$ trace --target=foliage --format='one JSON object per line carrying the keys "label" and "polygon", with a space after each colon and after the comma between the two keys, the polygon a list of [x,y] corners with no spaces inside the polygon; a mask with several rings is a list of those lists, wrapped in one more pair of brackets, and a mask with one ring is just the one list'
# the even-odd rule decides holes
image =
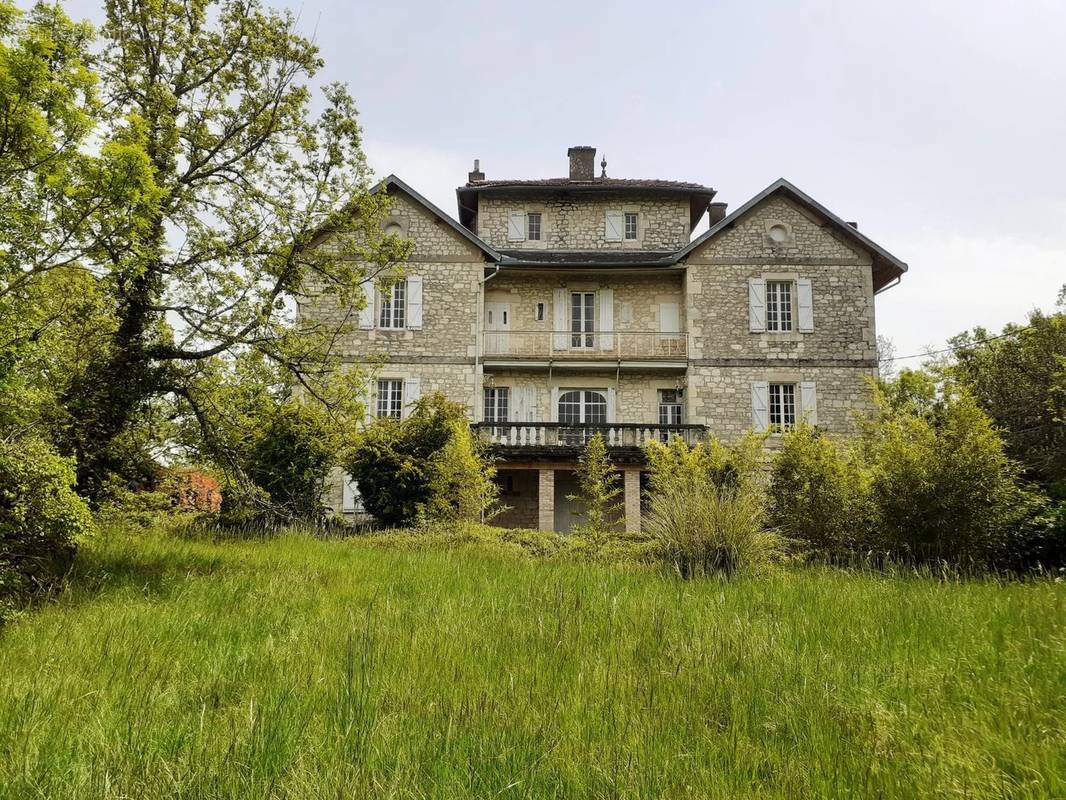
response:
{"label": "foliage", "polygon": [[1003,435],[1008,455],[1024,467],[1026,477],[1050,490],[1061,482],[1066,493],[1066,307],[1060,300],[1060,311],[1050,314],[1032,311],[1026,325],[1007,325],[1000,338],[980,344],[992,335],[981,327],[950,340],[955,350],[955,363],[950,366],[950,374],[971,393],[979,406],[989,414]]}
{"label": "foliage", "polygon": [[345,469],[357,481],[364,506],[379,524],[390,526],[410,525],[419,520],[459,519],[478,521],[493,509],[497,496],[491,464],[472,437],[464,408],[436,393],[419,399],[406,419],[377,418],[361,432],[346,459]]}
{"label": "foliage", "polygon": [[663,557],[685,578],[714,573],[730,574],[763,569],[783,555],[784,543],[778,532],[764,529],[765,511],[761,487],[736,466],[737,453],[713,441],[705,448],[701,443],[689,448],[678,436],[667,445],[653,443],[648,447],[651,487],[648,509],[642,527],[659,544]]}
{"label": "foliage", "polygon": [[901,381],[924,387],[921,392],[905,391],[897,384],[878,394],[879,416],[867,426],[865,447],[872,466],[871,494],[881,548],[895,557],[918,562],[940,561],[963,566],[978,566],[999,563],[1019,546],[1018,538],[1034,510],[1033,501],[1018,484],[1019,468],[1006,456],[1004,445],[993,423],[968,393],[949,384],[941,386],[934,397],[926,391],[929,384],[912,376],[901,376]]}
{"label": "foliage", "polygon": [[61,457],[46,443],[37,439],[27,438],[15,441],[0,440],[0,593],[37,590],[54,585],[70,568],[78,543],[93,531],[93,523],[86,504],[73,492],[74,472],[70,461]]}
{"label": "foliage", "polygon": [[774,458],[768,492],[770,521],[785,536],[823,557],[846,558],[868,548],[872,542],[873,524],[868,471],[856,448],[829,438],[808,425],[802,425],[783,436],[781,448]]}
{"label": "foliage", "polygon": [[674,479],[681,481],[688,480],[686,476],[699,474],[715,486],[724,488],[753,487],[759,483],[763,436],[749,434],[732,445],[726,445],[713,436],[690,447],[681,437],[674,436],[666,443],[650,442],[645,451],[650,470],[662,482]]}
{"label": "foliage", "polygon": [[606,535],[616,520],[621,507],[619,499],[623,489],[618,485],[618,476],[608,456],[605,440],[602,434],[597,432],[587,442],[577,471],[580,493],[567,499],[584,502],[584,522],[577,528],[577,532],[595,538]]}

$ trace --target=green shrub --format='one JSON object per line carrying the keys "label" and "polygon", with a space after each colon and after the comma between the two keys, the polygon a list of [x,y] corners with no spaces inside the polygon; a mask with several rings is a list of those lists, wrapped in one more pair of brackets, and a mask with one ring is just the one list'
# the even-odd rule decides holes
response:
{"label": "green shrub", "polygon": [[740,468],[721,469],[724,464],[737,463],[723,458],[721,454],[731,452],[716,442],[690,447],[677,437],[667,445],[652,443],[648,448],[651,482],[650,501],[644,519],[644,531],[658,544],[661,557],[683,577],[688,578],[713,573],[732,574],[743,571],[759,571],[784,555],[784,542],[780,535],[764,528],[765,512],[762,492],[752,473]]}
{"label": "green shrub", "polygon": [[965,567],[997,565],[1009,559],[1034,511],[1034,498],[1019,487],[1017,465],[1006,456],[1003,442],[990,419],[967,393],[946,388],[932,401],[882,403],[882,412],[875,425],[867,427],[867,449],[872,461],[871,493],[880,545],[893,557],[916,562],[943,562]]}
{"label": "green shrub", "polygon": [[318,520],[325,514],[322,499],[328,474],[337,459],[339,443],[324,411],[298,402],[290,401],[281,404],[274,409],[266,428],[250,449],[246,471],[249,478],[268,495],[277,516],[289,520]]}
{"label": "green shrub", "polygon": [[587,443],[577,471],[580,493],[567,499],[582,501],[584,521],[576,528],[575,532],[595,539],[605,536],[617,519],[620,508],[619,497],[623,491],[618,484],[618,475],[608,457],[605,440],[601,433],[595,433]]}
{"label": "green shrub", "polygon": [[358,483],[364,506],[380,525],[400,527],[422,521],[451,520],[479,521],[493,510],[497,496],[492,467],[478,443],[473,440],[464,408],[438,393],[420,399],[407,419],[379,419],[367,426],[357,439],[345,461],[346,470]]}
{"label": "green shrub", "polygon": [[74,491],[75,473],[72,461],[58,456],[48,443],[33,439],[11,442],[0,441],[0,595],[45,589],[55,584],[70,568],[79,541],[93,531],[93,522],[87,505]]}
{"label": "green shrub", "polygon": [[868,473],[855,449],[837,442],[804,424],[783,437],[781,449],[774,458],[768,490],[768,509],[770,521],[786,537],[799,543],[817,556],[832,559],[847,559],[871,544],[872,520]]}

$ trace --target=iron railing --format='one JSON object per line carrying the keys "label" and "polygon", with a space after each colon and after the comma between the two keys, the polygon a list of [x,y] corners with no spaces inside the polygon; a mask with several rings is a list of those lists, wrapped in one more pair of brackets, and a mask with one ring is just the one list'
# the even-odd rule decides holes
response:
{"label": "iron railing", "polygon": [[687,355],[687,334],[679,332],[591,331],[582,332],[566,331],[507,331],[485,330],[483,334],[483,352],[486,357],[503,357],[553,359],[684,359]]}

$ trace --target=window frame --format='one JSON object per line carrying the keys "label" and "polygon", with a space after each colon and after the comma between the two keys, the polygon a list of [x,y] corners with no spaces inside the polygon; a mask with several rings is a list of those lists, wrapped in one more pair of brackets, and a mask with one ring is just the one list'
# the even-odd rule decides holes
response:
{"label": "window frame", "polygon": [[406,328],[407,320],[407,283],[406,278],[395,282],[388,289],[388,295],[381,293],[377,318],[378,328],[384,330],[402,330]]}
{"label": "window frame", "polygon": [[[495,425],[503,425],[509,423],[510,401],[509,387],[487,387],[483,388],[483,420],[487,423]],[[500,415],[501,407],[503,411],[502,419]]]}
{"label": "window frame", "polygon": [[768,382],[767,409],[767,417],[770,431],[774,433],[780,433],[792,430],[796,427],[799,395],[799,385],[794,382],[779,382]]}
{"label": "window frame", "polygon": [[[569,334],[570,349],[583,350],[594,349],[596,344],[596,328],[598,313],[598,292],[585,290],[569,290],[568,314],[569,318]],[[579,307],[581,311],[579,318],[575,318],[574,312]],[[576,307],[574,301],[578,297],[582,298]],[[582,326],[575,329],[575,324]]]}
{"label": "window frame", "polygon": [[792,279],[783,279],[774,278],[765,280],[764,287],[765,295],[764,308],[766,332],[773,334],[790,334],[796,332],[796,323],[797,281]]}
{"label": "window frame", "polygon": [[[400,378],[378,378],[375,399],[375,418],[380,419],[384,418],[399,419],[403,417],[404,399],[404,380]],[[385,393],[383,397],[383,388]]]}
{"label": "window frame", "polygon": [[[639,221],[639,212],[623,211],[623,241],[638,241],[640,228]],[[632,219],[632,235],[630,235],[630,222]]]}
{"label": "window frame", "polygon": [[[542,241],[543,233],[543,213],[539,211],[526,211],[526,239],[529,241]],[[536,235],[534,237],[534,219],[535,221],[535,231]]]}

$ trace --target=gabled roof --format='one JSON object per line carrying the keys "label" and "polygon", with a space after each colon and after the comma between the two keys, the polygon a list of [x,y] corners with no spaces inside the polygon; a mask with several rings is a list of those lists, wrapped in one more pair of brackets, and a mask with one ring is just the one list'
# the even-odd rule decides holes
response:
{"label": "gabled roof", "polygon": [[691,242],[675,255],[679,259],[683,259],[699,247],[720,233],[730,228],[751,210],[771,196],[780,195],[788,197],[823,219],[845,238],[872,254],[874,261],[874,290],[879,290],[898,278],[908,270],[908,265],[890,253],[850,224],[833,213],[784,178],[780,178],[715,224],[706,232]]}
{"label": "gabled roof", "polygon": [[408,184],[394,174],[390,174],[371,188],[370,193],[375,194],[385,188],[387,192],[394,187],[425,208],[433,216],[450,227],[459,235],[468,241],[480,250],[490,259],[494,261],[500,260],[501,254],[477,236],[469,229],[465,227],[414,189]]}

